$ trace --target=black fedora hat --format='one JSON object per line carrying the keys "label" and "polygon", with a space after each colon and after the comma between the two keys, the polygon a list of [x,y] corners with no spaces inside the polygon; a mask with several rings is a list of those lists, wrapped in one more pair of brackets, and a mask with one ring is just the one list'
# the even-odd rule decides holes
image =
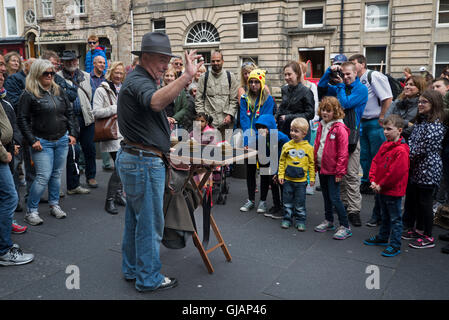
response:
{"label": "black fedora hat", "polygon": [[75,51],[71,50],[64,50],[62,55],[60,59],[63,61],[69,61],[71,60],[78,59],[82,56],[77,56]]}
{"label": "black fedora hat", "polygon": [[141,51],[131,51],[132,54],[140,56],[143,52],[153,53],[157,53],[169,56],[174,57],[171,51],[171,47],[169,39],[167,35],[163,33],[155,32],[149,32],[144,35],[142,39],[141,46]]}

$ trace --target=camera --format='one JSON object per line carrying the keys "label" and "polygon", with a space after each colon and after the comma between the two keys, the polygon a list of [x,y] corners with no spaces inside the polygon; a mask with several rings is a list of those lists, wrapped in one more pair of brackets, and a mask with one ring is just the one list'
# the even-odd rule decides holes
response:
{"label": "camera", "polygon": [[338,68],[338,69],[331,72],[329,79],[329,84],[334,85],[336,85],[338,82],[338,78],[339,76],[342,80],[344,79],[344,75],[340,68]]}

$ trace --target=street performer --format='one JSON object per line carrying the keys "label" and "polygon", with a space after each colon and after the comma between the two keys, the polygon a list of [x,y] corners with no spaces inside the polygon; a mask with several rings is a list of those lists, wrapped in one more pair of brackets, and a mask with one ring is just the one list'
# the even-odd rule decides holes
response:
{"label": "street performer", "polygon": [[164,227],[163,200],[165,184],[165,165],[161,158],[163,153],[168,153],[170,148],[170,129],[165,109],[180,93],[193,78],[203,63],[193,64],[200,57],[195,50],[185,53],[185,71],[178,79],[159,89],[161,79],[173,55],[169,39],[166,34],[151,32],[143,36],[140,51],[131,52],[139,57],[139,65],[128,75],[121,88],[118,99],[118,120],[120,131],[124,138],[117,155],[116,165],[126,193],[126,209],[125,226],[122,247],[122,270],[125,280],[136,281],[135,286],[139,292],[151,291],[175,287],[178,283],[177,279],[161,275],[160,248]]}

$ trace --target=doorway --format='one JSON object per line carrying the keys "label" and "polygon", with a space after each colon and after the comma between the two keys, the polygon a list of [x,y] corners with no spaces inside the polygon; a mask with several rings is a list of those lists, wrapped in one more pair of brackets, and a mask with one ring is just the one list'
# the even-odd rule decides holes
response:
{"label": "doorway", "polygon": [[303,48],[305,49],[300,48],[299,51],[300,62],[307,62],[309,59],[311,62],[312,68],[313,69],[308,71],[310,72],[311,70],[311,77],[320,79],[324,74],[325,51],[324,48]]}

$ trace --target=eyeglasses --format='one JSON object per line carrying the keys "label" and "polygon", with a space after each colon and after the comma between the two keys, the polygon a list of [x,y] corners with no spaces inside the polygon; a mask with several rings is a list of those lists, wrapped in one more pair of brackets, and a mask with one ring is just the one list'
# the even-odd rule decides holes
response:
{"label": "eyeglasses", "polygon": [[183,66],[183,63],[179,62],[176,62],[172,64],[175,64],[173,65],[179,66]]}
{"label": "eyeglasses", "polygon": [[418,100],[418,104],[428,104],[431,102],[424,100]]}
{"label": "eyeglasses", "polygon": [[56,73],[52,71],[50,72],[46,71],[41,74],[45,77],[51,76],[52,78],[55,74]]}
{"label": "eyeglasses", "polygon": [[88,43],[89,45],[93,45],[97,43],[98,42],[89,41]]}

